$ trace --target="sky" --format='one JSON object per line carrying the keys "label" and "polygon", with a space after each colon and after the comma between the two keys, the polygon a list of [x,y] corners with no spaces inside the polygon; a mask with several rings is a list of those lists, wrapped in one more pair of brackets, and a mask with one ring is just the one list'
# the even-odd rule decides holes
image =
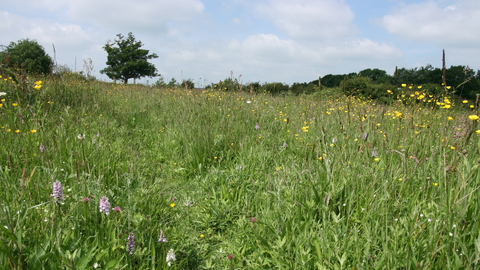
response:
{"label": "sky", "polygon": [[[446,51],[446,65],[464,65],[476,70],[480,69],[480,0],[236,0],[83,0],[79,1],[63,0],[0,0],[0,44],[5,46],[26,38],[36,40],[57,63],[74,71],[86,71],[85,63],[90,63],[95,77],[100,80],[110,81],[106,75],[98,73],[106,66],[107,54],[103,48],[106,43],[115,40],[118,33],[127,36],[129,32],[144,44],[142,48],[158,55],[157,59],[150,60],[167,83],[173,78],[179,81],[190,78],[199,88],[233,76],[243,83],[256,82],[279,82],[290,84],[297,82],[309,82],[328,74],[347,74],[369,68],[379,68],[392,75],[396,67],[413,68],[430,64],[437,68],[442,66],[442,49]],[[142,79],[143,83],[154,84],[160,77]]]}

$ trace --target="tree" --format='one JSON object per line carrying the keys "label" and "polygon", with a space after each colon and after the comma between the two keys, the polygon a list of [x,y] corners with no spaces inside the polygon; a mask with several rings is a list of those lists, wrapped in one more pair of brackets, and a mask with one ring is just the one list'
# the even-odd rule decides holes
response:
{"label": "tree", "polygon": [[17,68],[24,69],[27,73],[34,74],[47,74],[51,73],[53,62],[50,56],[44,50],[43,46],[39,45],[36,40],[23,39],[17,42],[19,43],[12,42],[6,47],[4,51],[0,52],[0,63],[3,63],[6,67],[11,68]]}
{"label": "tree", "polygon": [[116,80],[121,80],[126,84],[130,78],[137,79],[143,77],[153,77],[158,76],[157,70],[153,64],[148,62],[149,59],[159,58],[155,53],[149,55],[149,50],[139,49],[143,46],[142,42],[136,40],[130,31],[127,38],[120,34],[117,35],[118,38],[113,42],[109,42],[103,47],[107,53],[107,67],[99,72],[105,74],[111,79]]}

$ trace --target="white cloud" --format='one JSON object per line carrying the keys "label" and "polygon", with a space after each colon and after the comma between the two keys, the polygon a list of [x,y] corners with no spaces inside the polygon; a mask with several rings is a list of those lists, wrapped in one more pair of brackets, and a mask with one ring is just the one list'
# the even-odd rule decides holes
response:
{"label": "white cloud", "polygon": [[429,0],[429,1],[407,5],[405,4],[391,14],[384,16],[382,20],[382,25],[386,28],[388,32],[398,35],[410,41],[433,42],[440,45],[447,45],[457,47],[471,47],[480,45],[480,37],[478,34],[478,25],[480,25],[480,1],[476,0],[463,0],[455,1],[455,4],[442,7],[440,1]]}
{"label": "white cloud", "polygon": [[272,20],[276,27],[283,31],[289,36],[294,38],[320,40],[335,38],[342,38],[356,34],[358,30],[352,22],[355,15],[345,3],[341,0],[298,0],[294,1],[288,0],[269,0],[266,2],[255,5],[255,12],[260,16]]}
{"label": "white cloud", "polygon": [[121,1],[113,0],[84,0],[80,1],[68,1],[68,9],[65,15],[76,20],[85,22],[89,22],[96,26],[104,27],[117,30],[126,31],[150,32],[163,33],[173,24],[183,22],[192,21],[202,15],[204,8],[203,3],[199,0],[164,0],[160,1],[154,0],[125,0]]}

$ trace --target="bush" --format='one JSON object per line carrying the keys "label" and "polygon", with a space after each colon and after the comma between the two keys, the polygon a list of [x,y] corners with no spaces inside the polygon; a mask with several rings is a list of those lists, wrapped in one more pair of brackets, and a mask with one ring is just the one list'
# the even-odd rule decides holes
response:
{"label": "bush", "polygon": [[347,96],[368,96],[374,89],[372,79],[367,77],[353,77],[355,78],[350,78],[343,80],[340,84],[343,93]]}
{"label": "bush", "polygon": [[22,69],[31,74],[50,74],[52,70],[53,64],[51,57],[47,54],[42,46],[38,44],[35,40],[24,39],[17,42],[19,43],[12,42],[7,46],[5,50],[0,53],[0,60],[6,67]]}

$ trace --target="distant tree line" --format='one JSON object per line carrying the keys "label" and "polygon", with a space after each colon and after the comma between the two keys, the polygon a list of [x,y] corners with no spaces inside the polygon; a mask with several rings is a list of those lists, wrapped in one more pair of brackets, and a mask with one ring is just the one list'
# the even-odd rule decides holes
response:
{"label": "distant tree line", "polygon": [[[423,67],[408,69],[404,68],[396,69],[393,75],[389,75],[386,71],[378,69],[366,69],[357,73],[341,74],[337,75],[329,74],[321,78],[321,82],[322,86],[330,88],[341,87],[346,80],[361,77],[369,78],[371,84],[378,86],[382,85],[386,88],[392,88],[397,87],[403,84],[419,86],[422,85],[427,85],[431,88],[432,92],[437,92],[447,87],[452,90],[449,92],[465,98],[473,99],[477,93],[480,93],[480,70],[476,72],[467,66],[452,66],[446,69],[446,85],[442,85],[442,78],[443,72],[441,68],[435,68],[431,65],[427,65]],[[318,85],[318,80],[314,80],[309,84]]]}
{"label": "distant tree line", "polygon": [[389,75],[385,70],[377,69],[365,69],[357,73],[341,74],[334,75],[330,74],[324,76],[320,78],[320,85],[318,79],[310,82],[299,83],[295,83],[290,86],[286,84],[277,82],[260,84],[260,82],[255,82],[244,84],[241,83],[238,78],[230,77],[218,83],[214,83],[206,87],[208,89],[217,89],[227,91],[235,91],[268,92],[272,94],[310,94],[328,88],[337,88],[347,95],[357,95],[375,99],[380,99],[384,96],[388,96],[386,91],[399,88],[405,84],[410,88],[418,89],[419,86],[425,90],[432,94],[440,94],[445,93],[457,95],[463,98],[475,99],[477,93],[480,93],[480,71],[475,72],[467,66],[452,66],[446,69],[446,81],[447,85],[442,85],[443,70],[439,68],[435,68],[431,65],[427,65],[423,67],[410,69],[402,68],[396,68],[393,75]]}

